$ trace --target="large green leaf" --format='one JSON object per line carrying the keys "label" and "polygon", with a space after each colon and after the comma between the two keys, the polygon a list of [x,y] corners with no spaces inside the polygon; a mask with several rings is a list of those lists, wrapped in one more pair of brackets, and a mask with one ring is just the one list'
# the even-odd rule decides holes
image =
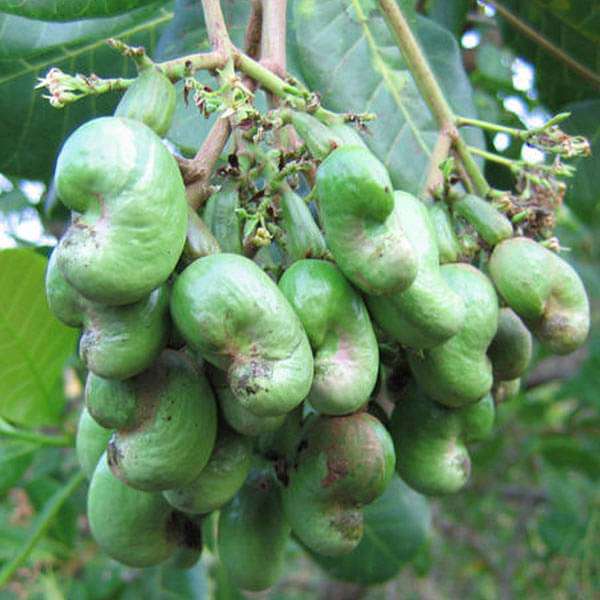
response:
{"label": "large green leaf", "polygon": [[[419,93],[412,77],[381,15],[372,8],[376,3],[363,0],[295,0],[294,5],[295,28],[303,77],[312,88],[321,93],[324,106],[336,111],[375,112],[378,117],[369,127],[371,134],[365,138],[372,151],[386,164],[396,187],[417,194],[425,182],[430,154],[439,132],[433,117]],[[471,88],[463,68],[458,45],[450,33],[428,19],[417,16],[413,28],[419,39],[423,50],[449,102],[458,114],[475,116]],[[471,144],[483,145],[483,136],[475,129],[465,134]]]}
{"label": "large green leaf", "polygon": [[0,12],[4,12],[34,19],[57,21],[65,21],[97,17],[105,17],[127,12],[145,5],[156,3],[157,0],[0,0]]}
{"label": "large green leaf", "polygon": [[430,509],[426,498],[412,490],[399,477],[395,476],[382,496],[364,509],[364,535],[358,546],[350,554],[334,558],[311,554],[315,561],[331,575],[337,579],[369,585],[384,582],[394,577],[403,565],[413,558],[426,540],[431,524]]}
{"label": "large green leaf", "polygon": [[0,172],[25,178],[49,180],[56,155],[64,138],[80,124],[95,116],[111,114],[118,100],[117,94],[107,94],[96,98],[92,97],[81,100],[60,110],[51,107],[40,92],[32,92],[38,78],[44,76],[51,67],[56,66],[66,72],[94,73],[105,77],[132,76],[135,71],[132,61],[120,57],[104,43],[107,38],[116,37],[135,45],[143,45],[152,53],[160,30],[173,16],[168,7],[153,5],[116,17],[64,23],[48,23],[0,13],[0,129],[3,133],[0,148]]}
{"label": "large green leaf", "polygon": [[600,221],[600,187],[597,183],[597,178],[600,171],[600,100],[596,99],[567,105],[562,110],[571,112],[572,116],[564,123],[564,128],[569,134],[586,136],[591,143],[592,156],[575,160],[572,164],[577,168],[576,176],[568,182],[568,189],[566,197],[566,202],[575,213],[586,221]]}
{"label": "large green leaf", "polygon": [[600,90],[598,82],[600,78],[600,31],[599,8],[597,0],[570,0],[565,1],[547,0],[503,0],[500,4],[507,8],[514,16],[573,62],[595,73],[596,84],[581,75],[564,61],[559,60],[539,43],[526,36],[507,21],[503,22],[506,41],[520,54],[536,67],[536,84],[541,100],[553,110],[565,103],[597,96]]}
{"label": "large green leaf", "polygon": [[62,326],[50,312],[45,299],[44,276],[47,260],[31,249],[11,249],[0,251],[0,416],[23,425],[36,426],[56,423],[64,404],[64,396],[62,390],[62,372],[66,359],[74,352],[77,335],[76,330]]}
{"label": "large green leaf", "polygon": [[18,440],[4,439],[0,439],[0,496],[10,489],[18,482],[33,460],[34,452],[39,447],[34,444]]}

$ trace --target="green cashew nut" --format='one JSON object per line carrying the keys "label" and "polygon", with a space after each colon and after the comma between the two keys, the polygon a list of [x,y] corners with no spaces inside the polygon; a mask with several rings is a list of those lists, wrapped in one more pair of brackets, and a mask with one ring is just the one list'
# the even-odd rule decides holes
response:
{"label": "green cashew nut", "polygon": [[496,247],[490,259],[489,268],[493,280],[500,294],[511,308],[524,320],[528,327],[549,350],[558,354],[567,354],[579,348],[586,340],[590,325],[590,311],[588,298],[584,287],[577,273],[568,263],[552,252],[531,239],[521,237],[504,241]]}
{"label": "green cashew nut", "polygon": [[192,207],[188,207],[188,223],[186,239],[181,259],[181,262],[186,266],[195,260],[202,257],[221,252],[221,247],[209,228]]}
{"label": "green cashew nut", "polygon": [[334,556],[348,553],[354,549],[363,535],[363,517],[361,508],[370,503],[383,493],[393,475],[395,463],[393,442],[384,426],[374,417],[366,413],[357,413],[346,417],[316,417],[307,421],[298,449],[297,464],[289,473],[289,482],[283,491],[283,504],[286,517],[295,535],[311,550],[319,554]]}
{"label": "green cashew nut", "polygon": [[176,104],[176,92],[174,86],[161,70],[154,66],[150,66],[143,69],[121,99],[114,113],[116,117],[125,117],[143,122],[159,136],[163,138],[171,126]]}
{"label": "green cashew nut", "polygon": [[357,410],[367,402],[376,382],[379,364],[378,346],[368,313],[362,299],[351,286],[337,267],[330,262],[308,259],[295,262],[284,274],[279,283],[279,287],[298,315],[310,341],[314,354],[314,379],[308,398],[312,406],[320,413],[334,415],[348,414]]}
{"label": "green cashew nut", "polygon": [[139,373],[151,365],[158,356],[166,344],[170,327],[168,291],[166,284],[156,289],[145,298],[133,304],[122,306],[108,306],[89,301],[76,291],[66,280],[56,263],[56,251],[51,254],[46,273],[46,293],[49,306],[53,313],[65,324],[83,329],[79,345],[79,355],[89,370],[103,377],[115,379],[124,379]]}
{"label": "green cashew nut", "polygon": [[411,383],[397,403],[390,422],[390,430],[395,446],[397,460],[396,465],[398,474],[411,488],[428,495],[441,495],[455,493],[467,483],[472,465],[465,443],[482,439],[490,433],[494,420],[494,402],[489,394],[475,404],[456,409],[446,407],[432,400],[419,388]]}
{"label": "green cashew nut", "polygon": [[303,199],[285,184],[281,190],[282,227],[285,233],[285,248],[291,262],[307,258],[324,258],[328,252],[323,235],[314,220],[310,210]]}
{"label": "green cashew nut", "polygon": [[453,263],[459,260],[461,253],[461,248],[454,229],[450,213],[446,205],[441,202],[436,202],[429,207],[429,215],[433,228],[439,252],[439,258],[440,264]]}
{"label": "green cashew nut", "polygon": [[58,157],[55,178],[59,197],[67,207],[78,213],[57,247],[57,263],[69,283],[90,300],[109,305],[129,304],[142,299],[166,280],[175,267],[184,246],[187,224],[187,206],[183,183],[177,164],[158,136],[141,122],[118,117],[102,117],[81,126],[67,139]]}
{"label": "green cashew nut", "polygon": [[181,511],[194,514],[202,514],[211,512],[218,509],[232,499],[244,482],[249,472],[251,465],[251,447],[249,439],[222,428],[218,434],[217,440],[209,461],[196,479],[187,486],[163,492],[164,496],[171,505]]}
{"label": "green cashew nut", "polygon": [[126,430],[134,427],[137,419],[136,410],[138,402],[136,395],[132,393],[133,387],[131,379],[122,381],[103,378],[90,371],[87,376],[84,395],[86,409],[91,417],[101,426],[108,429],[121,429]]}
{"label": "green cashew nut", "polygon": [[372,296],[366,299],[372,315],[383,330],[401,344],[417,349],[430,348],[445,341],[457,333],[464,321],[465,309],[461,297],[453,292],[440,273],[438,250],[435,239],[435,234],[426,206],[412,195],[404,192],[395,192],[396,210],[399,215],[409,241],[416,253],[418,269],[416,278],[407,290],[387,296]]}
{"label": "green cashew nut", "polygon": [[107,463],[106,455],[103,454],[93,474],[88,492],[87,513],[92,535],[103,551],[116,560],[131,567],[146,567],[158,564],[168,559],[179,548],[201,548],[201,534],[197,524],[181,513],[174,510],[166,501],[161,494],[142,491],[127,486],[113,475]]}
{"label": "green cashew nut", "polygon": [[513,237],[513,226],[509,219],[499,211],[490,203],[472,194],[467,194],[454,202],[452,206],[454,212],[462,217],[471,224],[484,241],[491,246],[495,246],[503,240]]}
{"label": "green cashew nut", "polygon": [[76,454],[80,465],[87,478],[91,479],[100,458],[106,450],[112,431],[101,426],[92,418],[86,408],[84,407],[81,413],[78,425],[76,440]]}
{"label": "green cashew nut", "polygon": [[335,123],[328,126],[335,136],[340,139],[342,145],[360,146],[366,149],[367,145],[356,129],[346,123]]}
{"label": "green cashew nut", "polygon": [[303,139],[310,154],[318,160],[323,160],[335,149],[343,144],[342,140],[335,134],[331,128],[325,125],[312,115],[305,112],[297,111],[289,111],[289,117],[291,122],[299,136]]}
{"label": "green cashew nut", "polygon": [[390,178],[384,166],[370,151],[358,146],[344,146],[333,151],[320,165],[317,172],[316,190],[327,244],[341,270],[351,282],[368,294],[378,295],[407,289],[416,277],[417,269],[416,255],[405,234],[399,214],[396,210]]}
{"label": "green cashew nut", "polygon": [[223,252],[230,253],[243,254],[241,221],[236,212],[240,208],[239,193],[239,185],[233,182],[226,182],[219,191],[212,194],[208,200],[203,213],[204,221],[217,240]]}
{"label": "green cashew nut", "polygon": [[416,381],[431,398],[450,407],[456,407],[475,402],[483,397],[490,391],[493,381],[491,364],[486,352],[497,330],[499,308],[496,293],[489,279],[476,268],[466,264],[448,264],[441,267],[441,272],[450,288],[462,298],[465,308],[465,319],[463,325],[456,335],[440,345],[409,356],[409,362]]}
{"label": "green cashew nut", "polygon": [[274,282],[252,261],[242,256],[224,253],[201,258],[186,268],[174,284],[171,301],[171,312],[176,325],[188,344],[210,363],[227,372],[229,384],[233,393],[243,407],[258,416],[277,416],[287,413],[303,401],[310,389],[313,376],[313,360],[309,343],[300,321],[287,301]]}
{"label": "green cashew nut", "polygon": [[214,390],[224,420],[233,430],[245,436],[254,437],[269,432],[277,430],[284,422],[286,415],[270,416],[258,416],[242,406],[232,392],[228,382],[226,373],[209,365],[207,369],[207,374]]}
{"label": "green cashew nut", "polygon": [[206,379],[185,355],[167,349],[151,368],[140,375],[125,382],[116,382],[116,393],[121,394],[127,393],[133,398],[135,407],[134,423],[126,429],[118,429],[111,439],[108,448],[108,461],[113,473],[128,485],[137,489],[149,491],[161,491],[191,484],[198,476],[209,460],[216,439],[216,406],[212,391]]}
{"label": "green cashew nut", "polygon": [[244,485],[232,501],[220,511],[217,544],[220,559],[227,573],[236,586],[244,590],[257,591],[268,588],[281,576],[284,566],[285,548],[289,538],[290,529],[283,515],[279,486],[268,466],[262,466],[251,471]]}
{"label": "green cashew nut", "polygon": [[519,378],[525,371],[529,365],[532,354],[532,336],[526,326],[512,309],[505,307],[499,310],[498,330],[488,349],[488,355],[492,363],[495,380],[511,380]]}

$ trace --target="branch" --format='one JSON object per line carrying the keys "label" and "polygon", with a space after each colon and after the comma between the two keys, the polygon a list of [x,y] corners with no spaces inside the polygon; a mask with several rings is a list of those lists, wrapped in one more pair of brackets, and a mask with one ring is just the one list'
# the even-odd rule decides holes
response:
{"label": "branch", "polygon": [[513,27],[536,43],[550,54],[562,62],[568,67],[597,88],[600,88],[600,76],[577,61],[542,35],[520,19],[502,4],[495,0],[486,0],[486,3],[494,7],[499,14]]}
{"label": "branch", "polygon": [[4,566],[0,572],[0,590],[7,584],[17,570],[27,559],[36,545],[43,537],[57,515],[63,505],[69,498],[85,480],[85,476],[82,471],[78,471],[65,485],[54,493],[45,505],[42,512],[38,516],[34,527],[24,544],[13,559]]}
{"label": "branch", "polygon": [[422,97],[429,107],[437,122],[440,129],[448,131],[452,138],[454,147],[478,194],[486,196],[490,187],[466,144],[460,136],[455,126],[455,117],[427,61],[402,12],[394,0],[378,0],[389,27],[396,39],[397,44],[409,68]]}
{"label": "branch", "polygon": [[0,417],[0,436],[10,437],[11,438],[46,446],[59,447],[72,447],[74,443],[73,437],[67,434],[60,436],[47,435],[39,432],[24,430],[16,428],[4,419]]}
{"label": "branch", "polygon": [[432,192],[444,183],[444,178],[439,166],[448,156],[452,143],[452,139],[448,131],[442,130],[439,134],[434,148],[429,160],[428,172],[425,183],[423,186],[421,196],[427,196],[432,194]]}
{"label": "branch", "polygon": [[286,0],[266,0],[264,3],[263,13],[260,63],[272,72],[282,78],[286,78]]}
{"label": "branch", "polygon": [[202,4],[209,41],[213,50],[226,58],[230,55],[231,47],[231,43],[219,0],[202,0]]}

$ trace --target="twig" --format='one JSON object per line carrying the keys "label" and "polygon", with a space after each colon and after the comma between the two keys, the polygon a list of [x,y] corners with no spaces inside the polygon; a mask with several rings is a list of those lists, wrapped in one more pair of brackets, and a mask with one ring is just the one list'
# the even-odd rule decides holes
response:
{"label": "twig", "polygon": [[577,73],[597,88],[600,88],[600,76],[574,59],[565,52],[550,41],[515,15],[501,3],[495,0],[486,0],[486,3],[494,7],[499,14],[512,26],[524,35],[528,37],[550,54],[565,64],[570,69]]}
{"label": "twig", "polygon": [[429,160],[428,173],[422,191],[421,196],[428,196],[437,188],[443,184],[443,175],[439,167],[440,163],[447,158],[452,144],[452,139],[446,130],[442,129],[439,134],[434,148]]}
{"label": "twig", "polygon": [[230,55],[231,43],[221,7],[220,0],[202,0],[202,4],[209,41],[213,50],[225,58]]}
{"label": "twig", "polygon": [[10,437],[16,439],[41,445],[57,447],[72,447],[74,443],[73,437],[67,434],[56,436],[16,428],[4,419],[0,417],[0,436]]}
{"label": "twig", "polygon": [[268,0],[264,2],[263,11],[260,63],[272,72],[282,78],[286,78],[286,48],[285,44],[286,38],[286,0]]}
{"label": "twig", "polygon": [[[455,117],[415,37],[402,12],[394,0],[379,0],[380,6],[390,29],[396,38],[396,42],[404,57],[422,97],[429,107],[437,122],[440,129],[444,129],[455,123]],[[449,132],[453,140],[453,145],[478,194],[486,196],[490,187],[466,144],[454,127],[454,131]]]}
{"label": "twig", "polygon": [[196,71],[203,70],[215,70],[223,67],[227,58],[222,52],[214,51],[204,53],[197,53],[156,64],[170,80],[175,82],[185,77],[193,75]]}
{"label": "twig", "polygon": [[86,477],[82,471],[78,471],[65,485],[54,493],[45,505],[43,510],[38,516],[35,526],[24,544],[13,559],[4,566],[0,572],[0,589],[7,584],[19,567],[25,562],[36,545],[42,538],[56,517],[62,506],[84,481]]}
{"label": "twig", "polygon": [[245,35],[244,47],[247,55],[254,59],[258,59],[261,43],[262,19],[263,19],[262,0],[251,0],[251,11]]}

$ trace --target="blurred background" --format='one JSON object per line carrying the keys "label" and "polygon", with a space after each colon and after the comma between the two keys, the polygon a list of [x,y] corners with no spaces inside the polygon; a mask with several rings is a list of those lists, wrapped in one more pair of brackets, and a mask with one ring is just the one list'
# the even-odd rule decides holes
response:
{"label": "blurred background", "polygon": [[[313,598],[591,598],[600,596],[600,332],[598,328],[600,289],[600,101],[597,84],[564,64],[516,27],[514,19],[539,33],[558,50],[597,75],[599,53],[598,1],[565,2],[506,0],[486,3],[463,0],[403,0],[403,7],[420,14],[457,37],[476,113],[482,118],[512,127],[537,127],[558,112],[573,112],[563,128],[570,133],[584,135],[591,141],[593,157],[575,161],[578,173],[567,183],[566,208],[560,211],[557,235],[568,251],[564,255],[582,276],[592,302],[594,324],[587,346],[567,357],[546,356],[538,347],[519,396],[500,405],[494,437],[473,447],[473,475],[466,489],[453,497],[426,501],[404,488],[394,491],[404,499],[402,505],[381,505],[368,521],[369,550],[354,562],[318,565],[292,542],[285,577],[268,593],[246,596],[288,599]],[[82,487],[60,508],[60,514],[36,545],[25,564],[0,594],[0,598],[205,598],[232,599],[244,597],[230,585],[211,551],[213,523],[205,525],[206,550],[199,566],[188,573],[159,568],[138,571],[121,567],[99,554],[85,523],[85,491]],[[61,334],[61,348],[52,364],[38,366],[42,378],[46,367],[61,368],[60,396],[42,389],[47,401],[41,415],[24,402],[15,408],[10,402],[23,374],[11,372],[11,357],[0,358],[0,564],[8,563],[25,542],[43,511],[45,503],[77,467],[73,451],[60,446],[2,436],[12,421],[43,425],[50,434],[58,428],[70,435],[75,431],[82,389],[82,370],[74,355],[76,334]],[[48,177],[27,177],[35,168],[17,168],[4,155],[0,171],[0,249],[31,248],[45,256],[65,227],[67,214],[56,201]],[[4,335],[13,327],[27,327],[29,313],[43,300],[41,279],[44,265],[12,267],[0,251],[0,297]],[[485,147],[503,156],[537,162],[545,158],[538,150],[516,142],[504,133],[486,134]],[[492,186],[505,190],[512,185],[510,170],[488,161],[485,173]],[[0,50],[0,91],[11,72],[11,57]],[[22,296],[16,301],[6,283],[30,277],[32,282],[18,286]],[[1,133],[3,147],[16,143],[5,116]],[[30,332],[41,346],[52,340],[53,329]],[[359,575],[366,559],[375,561],[368,577]],[[44,134],[26,143],[45,145]],[[28,103],[32,86],[19,91]],[[11,153],[23,161],[21,145]],[[405,533],[412,528],[417,532],[412,538]]]}

